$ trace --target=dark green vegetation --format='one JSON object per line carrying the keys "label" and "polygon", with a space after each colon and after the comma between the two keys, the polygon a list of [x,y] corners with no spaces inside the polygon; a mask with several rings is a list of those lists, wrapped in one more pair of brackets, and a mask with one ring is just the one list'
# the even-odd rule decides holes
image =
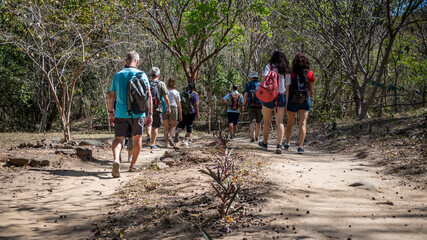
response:
{"label": "dark green vegetation", "polygon": [[320,1],[269,1],[263,0],[251,1],[191,0],[173,1],[73,1],[2,1],[0,8],[0,94],[0,109],[1,131],[14,131],[19,130],[44,132],[53,128],[62,131],[66,140],[70,140],[70,131],[77,122],[85,122],[89,131],[96,127],[107,128],[107,112],[106,95],[114,73],[124,66],[123,57],[128,50],[137,50],[141,56],[141,69],[148,71],[151,66],[159,66],[162,81],[175,76],[179,81],[178,90],[182,90],[188,82],[196,82],[201,101],[202,123],[210,122],[215,123],[225,113],[219,101],[231,88],[232,83],[238,83],[242,92],[248,72],[254,70],[262,73],[273,49],[282,48],[290,61],[300,51],[306,52],[310,57],[316,80],[311,121],[330,123],[344,120],[390,116],[398,112],[425,107],[427,78],[426,5],[423,0],[389,1],[336,0]]}

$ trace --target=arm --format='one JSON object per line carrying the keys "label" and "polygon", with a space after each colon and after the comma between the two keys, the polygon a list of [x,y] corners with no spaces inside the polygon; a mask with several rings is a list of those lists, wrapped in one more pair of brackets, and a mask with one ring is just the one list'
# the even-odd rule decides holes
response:
{"label": "arm", "polygon": [[309,82],[309,94],[310,98],[313,96],[314,82]]}
{"label": "arm", "polygon": [[179,117],[179,121],[182,121],[182,109],[181,104],[178,100],[177,104]]}
{"label": "arm", "polygon": [[150,108],[148,114],[148,116],[146,116],[145,121],[146,125],[149,126],[151,125],[152,121],[153,109],[153,105],[151,92],[150,88],[148,88],[148,92],[150,101]]}
{"label": "arm", "polygon": [[242,117],[245,110],[246,105],[248,97],[248,92],[245,92],[244,94],[243,101],[242,105],[241,112],[240,116]]}
{"label": "arm", "polygon": [[116,93],[112,91],[109,92],[108,101],[108,109],[109,115],[108,113],[109,124],[112,126],[114,126],[114,117],[115,119],[114,112],[114,103],[116,99]]}
{"label": "arm", "polygon": [[287,110],[287,106],[289,99],[289,95],[290,85],[286,85],[285,100],[286,98],[285,112]]}
{"label": "arm", "polygon": [[198,94],[196,91],[197,101],[196,103],[195,101],[195,107],[196,115],[196,119],[199,119],[199,99]]}
{"label": "arm", "polygon": [[171,110],[170,107],[170,103],[169,98],[167,94],[166,95],[165,93],[164,98],[167,108],[166,114],[170,114]]}

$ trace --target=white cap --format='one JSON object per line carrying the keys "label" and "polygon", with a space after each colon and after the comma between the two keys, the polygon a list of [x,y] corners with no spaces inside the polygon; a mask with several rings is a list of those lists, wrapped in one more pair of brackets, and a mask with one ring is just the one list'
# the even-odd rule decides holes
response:
{"label": "white cap", "polygon": [[258,73],[259,72],[253,71],[249,74],[249,76],[247,77],[252,78],[259,78]]}
{"label": "white cap", "polygon": [[150,71],[150,76],[154,77],[158,77],[160,74],[160,69],[157,67],[152,67]]}

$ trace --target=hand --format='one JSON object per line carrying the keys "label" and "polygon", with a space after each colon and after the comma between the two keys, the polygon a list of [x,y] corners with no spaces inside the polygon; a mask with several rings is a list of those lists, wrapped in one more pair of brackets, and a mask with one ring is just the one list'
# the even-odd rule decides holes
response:
{"label": "hand", "polygon": [[114,113],[109,113],[109,117],[108,122],[109,120],[109,125],[114,127],[114,123],[115,119]]}
{"label": "hand", "polygon": [[179,117],[179,121],[182,121],[182,115],[180,113]]}
{"label": "hand", "polygon": [[167,116],[168,115],[171,113],[171,109],[169,107],[166,112]]}
{"label": "hand", "polygon": [[199,113],[196,114],[196,119],[199,119]]}
{"label": "hand", "polygon": [[244,114],[243,110],[240,114],[239,118],[242,118],[243,116],[243,112]]}
{"label": "hand", "polygon": [[152,114],[150,114],[145,118],[145,122],[146,126],[151,126],[152,122]]}
{"label": "hand", "polygon": [[284,108],[284,112],[286,113],[287,109],[287,104]]}

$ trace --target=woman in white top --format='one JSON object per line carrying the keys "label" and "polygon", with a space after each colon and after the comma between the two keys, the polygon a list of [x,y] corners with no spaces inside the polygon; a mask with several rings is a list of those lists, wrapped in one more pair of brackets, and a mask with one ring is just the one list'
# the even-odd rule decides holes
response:
{"label": "woman in white top", "polygon": [[262,111],[264,120],[263,129],[263,141],[258,142],[259,146],[267,149],[268,143],[268,139],[270,131],[270,125],[273,112],[275,111],[275,116],[277,131],[277,144],[276,153],[281,154],[283,149],[282,143],[284,135],[284,126],[283,122],[286,103],[286,98],[285,94],[286,90],[286,85],[291,85],[290,71],[291,73],[289,62],[286,57],[283,51],[276,49],[273,53],[269,62],[266,66],[262,78],[263,81],[268,74],[270,70],[270,64],[274,65],[273,66],[273,70],[277,73],[279,77],[278,84],[278,89],[279,93],[278,97],[274,100],[267,103],[263,103]]}
{"label": "woman in white top", "polygon": [[170,104],[171,111],[170,114],[163,114],[162,116],[164,127],[164,138],[172,147],[176,147],[171,137],[175,135],[176,125],[178,118],[181,122],[182,118],[182,113],[180,93],[176,90],[175,91],[176,85],[176,80],[173,78],[169,78],[167,82],[168,92],[168,96]]}

